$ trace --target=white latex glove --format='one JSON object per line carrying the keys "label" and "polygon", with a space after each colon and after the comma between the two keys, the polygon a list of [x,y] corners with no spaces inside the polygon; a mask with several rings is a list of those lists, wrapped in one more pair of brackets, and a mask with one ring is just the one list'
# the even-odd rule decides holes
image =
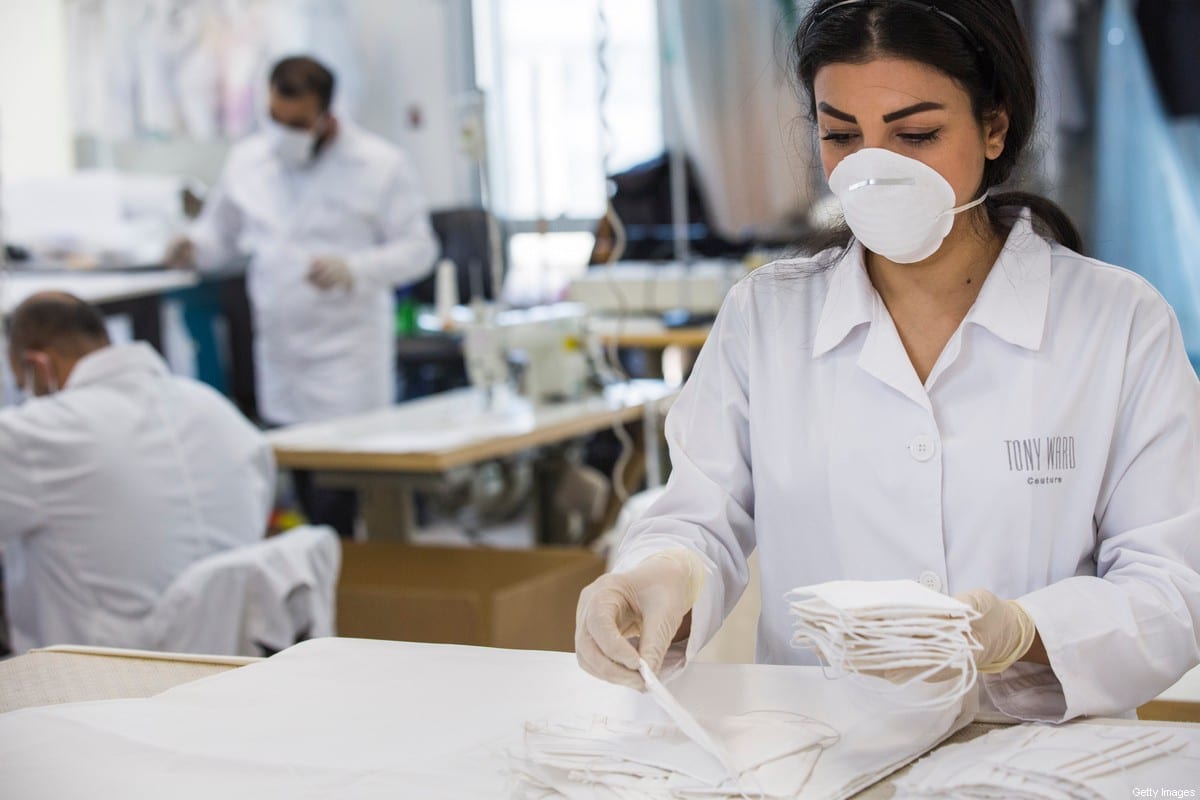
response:
{"label": "white latex glove", "polygon": [[[980,616],[971,622],[971,632],[981,646],[972,653],[978,671],[982,674],[997,674],[1009,668],[1026,654],[1034,642],[1036,627],[1031,617],[1016,601],[1003,600],[990,591],[982,588],[955,595],[956,599],[973,608]],[[912,668],[863,670],[864,673],[882,677],[895,683],[905,683],[921,674],[924,670]],[[954,676],[949,672],[940,672],[926,679],[932,681],[946,680]]]}
{"label": "white latex glove", "polygon": [[[638,657],[643,658],[654,672],[658,673],[676,632],[699,595],[706,576],[704,564],[696,553],[686,548],[674,548],[654,555],[627,572],[603,575],[582,591],[577,609],[575,645],[578,662],[584,670],[601,679],[642,691],[646,686],[638,671]],[[637,650],[628,639],[632,636],[639,636]]]}
{"label": "white latex glove", "polygon": [[169,243],[163,258],[163,262],[168,268],[183,269],[194,266],[196,253],[194,243],[185,236],[177,236]]}
{"label": "white latex glove", "polygon": [[338,288],[348,290],[353,287],[353,274],[348,264],[342,259],[335,257],[318,257],[312,261],[307,278],[310,283],[323,290]]}
{"label": "white latex glove", "polygon": [[978,589],[956,595],[957,599],[973,607],[981,616],[972,622],[972,632],[983,648],[974,654],[979,673],[992,674],[1003,672],[1023,657],[1032,646],[1037,632],[1035,624],[1030,616],[1020,604],[1012,600],[1003,600],[988,590]]}

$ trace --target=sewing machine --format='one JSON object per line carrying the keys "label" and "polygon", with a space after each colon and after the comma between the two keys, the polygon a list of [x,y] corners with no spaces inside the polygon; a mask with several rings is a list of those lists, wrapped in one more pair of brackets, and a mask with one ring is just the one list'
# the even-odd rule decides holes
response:
{"label": "sewing machine", "polygon": [[578,398],[583,394],[591,369],[586,327],[587,319],[585,306],[575,303],[560,303],[523,310],[496,311],[489,307],[477,306],[473,320],[465,324],[463,346],[468,375],[473,386],[483,389],[490,402],[495,388],[509,384],[514,364],[520,365],[520,390],[535,404]]}

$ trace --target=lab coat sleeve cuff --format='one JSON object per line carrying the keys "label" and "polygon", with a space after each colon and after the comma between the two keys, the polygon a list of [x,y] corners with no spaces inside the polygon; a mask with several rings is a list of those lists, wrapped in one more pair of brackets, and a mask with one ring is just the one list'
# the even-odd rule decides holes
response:
{"label": "lab coat sleeve cuff", "polygon": [[372,286],[376,283],[375,276],[371,268],[372,255],[364,250],[344,256],[344,261],[350,272],[354,286]]}
{"label": "lab coat sleeve cuff", "polygon": [[1067,720],[1065,695],[1062,686],[1052,668],[1043,665],[1020,662],[999,674],[981,676],[983,686],[997,710],[1010,717],[1024,721],[1057,723]]}
{"label": "lab coat sleeve cuff", "polygon": [[1092,669],[1096,667],[1077,663],[1071,648],[1063,645],[1069,639],[1060,628],[1060,621],[1071,617],[1062,613],[1062,599],[1052,586],[1021,597],[1018,601],[1033,620],[1049,658],[1050,666],[1020,661],[998,675],[981,675],[983,686],[998,710],[1009,716],[1026,721],[1063,722],[1080,714],[1071,712],[1067,688],[1060,679],[1060,675],[1082,674],[1071,671]]}
{"label": "lab coat sleeve cuff", "polygon": [[699,595],[691,610],[692,616],[690,634],[687,639],[673,644],[666,654],[660,676],[665,682],[678,675],[716,633],[724,619],[724,587],[716,564],[706,555],[690,544],[687,540],[667,535],[651,535],[640,536],[636,545],[620,553],[612,571],[616,573],[629,571],[657,553],[673,548],[686,547],[699,557],[707,573],[706,579]]}
{"label": "lab coat sleeve cuff", "polygon": [[218,239],[206,232],[194,229],[188,233],[195,251],[195,268],[202,272],[209,272],[217,270],[232,260],[234,254],[224,247]]}
{"label": "lab coat sleeve cuff", "polygon": [[414,284],[428,277],[432,272],[438,252],[437,245],[431,236],[414,236],[407,239],[401,239],[375,247],[346,253],[343,257],[353,276],[356,285],[363,285],[375,288],[387,288]]}

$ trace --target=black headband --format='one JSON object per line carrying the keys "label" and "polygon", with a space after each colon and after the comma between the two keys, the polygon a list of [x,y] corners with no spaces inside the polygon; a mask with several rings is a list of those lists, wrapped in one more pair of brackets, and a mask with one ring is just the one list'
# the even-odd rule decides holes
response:
{"label": "black headband", "polygon": [[[907,6],[936,15],[956,28],[965,38],[969,44],[981,57],[986,55],[986,50],[977,38],[964,23],[949,13],[929,3],[918,0],[885,0],[889,3]],[[827,15],[836,10],[845,8],[864,7],[883,4],[884,0],[845,0],[827,7],[814,15],[805,35]]]}

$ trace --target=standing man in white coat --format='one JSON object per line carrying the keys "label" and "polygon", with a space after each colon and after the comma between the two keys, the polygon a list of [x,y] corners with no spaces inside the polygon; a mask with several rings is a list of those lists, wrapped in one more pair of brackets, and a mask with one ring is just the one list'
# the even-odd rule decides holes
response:
{"label": "standing man in white coat", "polygon": [[[403,151],[331,112],[336,78],[325,66],[308,57],[290,57],[277,63],[270,74],[269,116],[264,130],[237,144],[188,237],[173,243],[166,260],[173,266],[219,267],[240,252],[251,256],[247,282],[254,321],[256,383],[260,416],[269,424],[280,425],[323,420],[387,406],[395,400],[394,288],[423,279],[432,269],[438,250],[414,171]],[[343,536],[351,533],[355,511],[352,493],[314,490],[308,475],[299,474],[296,483],[307,515],[315,522],[334,525]]]}
{"label": "standing man in white coat", "polygon": [[144,621],[173,580],[190,565],[213,554],[255,542],[264,536],[274,497],[275,465],[267,441],[227,400],[203,384],[170,375],[163,360],[146,344],[110,345],[100,313],[71,295],[48,293],[28,298],[12,315],[9,359],[22,390],[34,396],[18,407],[0,411],[0,540],[3,549],[5,603],[14,651],[56,644],[138,646]]}
{"label": "standing man in white coat", "polygon": [[1173,684],[1200,660],[1200,388],[1172,309],[1144,278],[1079,255],[1080,237],[1067,216],[1046,198],[999,190],[1028,146],[1038,116],[1032,60],[1011,0],[816,0],[795,36],[795,60],[820,137],[820,157],[848,226],[811,257],[766,266],[734,287],[667,422],[673,471],[664,493],[627,535],[613,571],[583,592],[578,609],[577,652],[582,667],[607,680],[640,688],[639,655],[656,670],[682,665],[713,635],[747,584],[747,557],[757,548],[763,595],[756,656],[765,663],[814,663],[813,653],[795,649],[783,594],[791,589],[832,580],[909,580],[959,597],[981,613],[972,624],[985,708],[1026,720],[1063,721],[1077,716],[1127,714]]}

